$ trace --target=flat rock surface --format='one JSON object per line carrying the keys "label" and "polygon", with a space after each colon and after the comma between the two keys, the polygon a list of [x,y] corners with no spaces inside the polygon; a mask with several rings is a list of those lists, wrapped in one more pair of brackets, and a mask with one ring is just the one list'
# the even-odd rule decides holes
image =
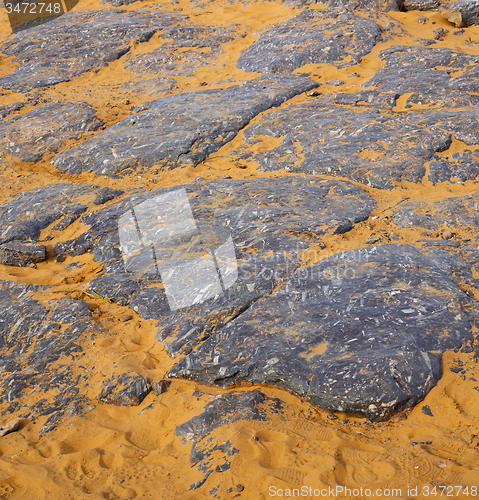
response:
{"label": "flat rock surface", "polygon": [[247,49],[243,51],[237,63],[237,67],[250,72],[275,73],[290,72],[307,64],[314,63],[330,63],[339,68],[357,63],[361,57],[369,53],[377,42],[381,39],[381,31],[378,25],[372,20],[357,16],[348,12],[339,13],[334,11],[312,10],[305,10],[290,20],[281,24],[268,29]]}
{"label": "flat rock surface", "polygon": [[38,107],[22,116],[9,119],[0,124],[0,147],[6,152],[27,162],[38,162],[44,154],[56,152],[67,140],[80,140],[85,133],[97,130],[103,123],[96,117],[95,110],[85,102],[58,102]]}
{"label": "flat rock surface", "polygon": [[[184,250],[182,241],[172,242],[169,250],[155,246],[156,262],[171,263],[164,273],[174,273],[175,286],[171,297],[163,288],[158,272],[149,270],[144,253],[135,258],[123,259],[119,248],[120,238],[118,230],[126,224],[130,210],[135,207],[136,217],[143,221],[146,241],[160,230],[161,221],[154,216],[175,192],[182,196],[182,190],[169,189],[136,195],[82,217],[81,222],[91,228],[74,240],[56,244],[54,251],[56,255],[78,255],[91,248],[96,261],[105,262],[105,273],[90,283],[90,290],[124,305],[128,304],[145,319],[158,319],[158,337],[171,355],[188,352],[205,338],[288,278],[301,262],[301,251],[314,242],[321,243],[321,236],[328,231],[342,234],[352,229],[354,223],[366,219],[376,204],[365,192],[351,184],[304,177],[290,177],[287,184],[274,178],[245,181],[215,181],[184,186],[201,240]],[[203,273],[207,267],[194,268],[191,259],[198,258],[204,251],[217,252],[220,247],[224,249],[225,266],[222,272],[222,287],[211,282]],[[122,250],[124,258],[139,236],[123,228]]]}
{"label": "flat rock surface", "polygon": [[[52,301],[46,306],[30,297],[31,292],[39,291],[41,287],[14,282],[0,281],[0,334],[1,342],[0,353],[0,383],[4,397],[3,415],[15,414],[22,418],[27,418],[33,421],[40,417],[48,416],[41,433],[52,429],[58,423],[59,419],[81,414],[88,401],[81,392],[81,386],[85,384],[88,373],[84,368],[78,375],[73,368],[75,356],[81,355],[82,351],[80,341],[89,340],[100,330],[93,320],[86,304],[80,301],[75,301],[65,297],[56,301]],[[28,393],[30,404],[24,399]]]}
{"label": "flat rock surface", "polygon": [[222,44],[234,39],[238,34],[234,28],[206,27],[194,25],[181,25],[166,29],[161,32],[161,38],[169,41],[150,51],[125,57],[124,67],[133,73],[145,75],[151,74],[165,76],[192,76],[199,67],[211,64],[222,52],[220,48]]}
{"label": "flat rock surface", "polygon": [[477,90],[479,83],[479,56],[463,53],[446,48],[408,46],[395,45],[379,53],[379,58],[385,62],[384,66],[375,72],[372,78],[363,84],[364,88],[372,88],[382,91],[394,92],[400,95],[409,94],[406,103],[406,108],[416,104],[433,106],[437,105],[445,107],[479,105]]}
{"label": "flat rock surface", "polygon": [[243,381],[281,386],[324,409],[362,414],[373,420],[388,418],[396,411],[412,405],[423,398],[438,381],[441,374],[441,352],[472,343],[471,320],[460,307],[468,298],[451,279],[415,249],[406,245],[383,245],[372,248],[347,251],[321,261],[317,264],[299,270],[275,293],[260,300],[182,360],[170,371],[169,376],[191,378],[200,382],[224,387]]}
{"label": "flat rock surface", "polygon": [[406,201],[394,210],[392,221],[400,227],[421,227],[429,230],[440,231],[448,228],[453,232],[457,230],[465,231],[477,238],[479,235],[479,192],[470,195],[456,196],[449,197],[435,202],[417,201]]}
{"label": "flat rock surface", "polygon": [[126,54],[134,43],[147,41],[158,31],[180,21],[186,17],[173,12],[146,13],[113,9],[98,11],[81,11],[67,13],[43,25],[28,29],[14,35],[12,39],[0,47],[0,51],[7,55],[12,56],[14,61],[19,64],[11,75],[0,78],[0,87],[22,92],[67,81],[88,71],[100,68]]}
{"label": "flat rock surface", "polygon": [[210,402],[205,405],[204,410],[201,414],[182,424],[175,427],[175,434],[182,437],[185,444],[191,440],[192,446],[190,460],[191,466],[196,468],[202,472],[204,476],[201,480],[191,485],[191,489],[197,489],[203,484],[213,472],[223,472],[231,468],[231,462],[239,451],[232,444],[230,440],[224,441],[214,435],[217,430],[232,423],[243,420],[250,425],[256,421],[264,422],[270,419],[272,415],[280,413],[284,406],[283,402],[276,398],[267,397],[261,390],[257,389],[247,392],[234,392],[216,397]]}
{"label": "flat rock surface", "polygon": [[[295,173],[337,175],[381,189],[389,189],[403,181],[418,183],[426,176],[426,161],[434,165],[429,174],[429,179],[436,181],[450,181],[458,177],[462,180],[475,179],[478,174],[478,151],[470,151],[469,155],[461,153],[463,161],[459,164],[454,153],[450,157],[437,155],[450,148],[453,136],[469,145],[479,145],[479,114],[476,108],[455,109],[449,110],[412,111],[405,113],[380,112],[375,105],[359,104],[353,109],[341,106],[347,102],[336,103],[319,98],[308,102],[302,102],[270,113],[249,127],[243,135],[244,144],[232,153],[244,158],[251,158],[260,164],[260,169],[266,171],[286,170]],[[252,147],[265,138],[281,139],[273,149],[262,148],[261,153],[251,154]],[[373,93],[371,97],[382,97]],[[351,101],[358,99],[351,95]]]}
{"label": "flat rock surface", "polygon": [[265,110],[279,105],[294,96],[317,86],[315,82],[296,76],[284,76],[275,78],[259,79],[224,89],[214,89],[174,95],[150,101],[137,108],[134,115],[123,120],[79,145],[53,157],[52,164],[61,172],[76,174],[90,170],[99,175],[125,175],[132,171],[140,172],[147,170],[153,173],[183,166],[195,166],[230,140],[255,116]]}
{"label": "flat rock surface", "polygon": [[101,204],[118,196],[122,191],[90,185],[74,185],[63,183],[59,183],[19,193],[0,204],[0,245],[13,240],[25,240],[38,241],[41,231],[57,221],[59,221],[50,229],[54,231],[62,231],[86,211],[90,203]]}

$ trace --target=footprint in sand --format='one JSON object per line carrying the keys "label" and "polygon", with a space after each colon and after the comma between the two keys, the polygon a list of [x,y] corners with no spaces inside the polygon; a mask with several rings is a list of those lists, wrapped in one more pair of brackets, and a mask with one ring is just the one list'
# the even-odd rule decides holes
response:
{"label": "footprint in sand", "polygon": [[395,474],[395,469],[391,461],[385,460],[386,456],[386,452],[382,447],[369,445],[361,442],[349,443],[341,445],[338,449],[338,462],[334,471],[336,479],[339,484],[359,484],[357,485],[372,484],[390,480]]}

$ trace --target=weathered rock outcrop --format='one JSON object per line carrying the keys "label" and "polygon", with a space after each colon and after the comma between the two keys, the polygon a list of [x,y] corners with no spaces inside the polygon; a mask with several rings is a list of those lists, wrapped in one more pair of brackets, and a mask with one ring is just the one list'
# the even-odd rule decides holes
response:
{"label": "weathered rock outcrop", "polygon": [[79,140],[85,133],[97,130],[103,123],[96,117],[95,110],[85,102],[76,102],[64,103],[58,102],[39,107],[19,117],[9,119],[0,124],[0,147],[10,154],[17,157],[26,162],[38,162],[44,154],[56,152],[66,141],[75,139]]}
{"label": "weathered rock outcrop", "polygon": [[99,205],[120,195],[123,191],[89,185],[75,185],[60,183],[16,194],[0,205],[0,245],[15,240],[39,241],[40,232],[58,220],[56,225],[51,228],[52,232],[64,230],[87,210],[89,202]]}
{"label": "weathered rock outcrop", "polygon": [[132,171],[141,172],[146,169],[153,173],[183,166],[195,166],[230,140],[258,114],[272,107],[278,106],[292,97],[317,86],[316,82],[295,76],[259,79],[224,89],[216,89],[173,95],[148,102],[134,110],[134,114],[79,145],[54,157],[52,163],[61,172],[76,174],[90,170],[97,174],[110,176],[125,175]]}
{"label": "weathered rock outcrop", "polygon": [[281,386],[324,409],[362,414],[373,420],[388,418],[394,411],[411,406],[421,400],[438,381],[441,374],[441,353],[448,349],[472,345],[471,321],[460,305],[469,299],[449,277],[415,249],[406,245],[384,245],[371,248],[346,251],[299,270],[273,294],[260,300],[179,362],[168,374],[174,377],[184,377],[223,387],[242,381]]}
{"label": "weathered rock outcrop", "polygon": [[[96,260],[104,263],[105,273],[90,283],[90,290],[124,305],[128,304],[145,319],[158,319],[158,337],[171,355],[188,352],[199,343],[247,308],[262,296],[270,293],[296,270],[301,262],[301,252],[313,242],[321,243],[321,236],[329,231],[339,234],[349,231],[355,223],[368,217],[376,203],[364,192],[351,184],[304,177],[290,177],[287,185],[280,179],[269,178],[246,181],[224,181],[200,182],[177,189],[168,189],[133,195],[104,209],[86,214],[80,221],[90,228],[75,240],[57,244],[54,250],[56,256],[77,255],[91,249]],[[160,248],[160,236],[154,238],[157,265],[171,262],[170,272],[177,271],[175,297],[184,305],[178,309],[172,308],[171,300],[161,284],[160,272],[151,270],[145,262],[146,254],[141,252],[138,262],[125,260],[121,256],[119,229],[123,223],[120,218],[134,209],[147,242],[165,225],[156,215],[160,216],[172,193],[180,193],[185,187],[200,240],[184,250],[180,241],[166,249]],[[223,247],[229,240],[233,246],[226,270],[221,271],[224,290],[220,286],[215,294],[207,291],[213,286],[202,265],[195,270],[194,259]],[[135,245],[140,234],[126,232],[133,239],[121,242],[125,257],[128,246]],[[182,297],[204,297],[200,302],[183,304]],[[213,267],[211,271],[216,276],[218,271]],[[159,255],[166,251],[164,258]]]}
{"label": "weathered rock outcrop", "polygon": [[[478,151],[471,151],[469,156],[462,154],[463,160],[459,165],[455,157],[450,160],[446,157],[437,155],[450,147],[453,136],[469,145],[479,145],[479,114],[475,107],[446,111],[436,110],[401,113],[380,112],[375,105],[358,104],[355,110],[342,106],[345,100],[335,103],[319,98],[308,102],[302,102],[270,113],[247,129],[244,134],[244,144],[233,153],[245,158],[250,157],[260,163],[261,170],[270,171],[284,170],[296,173],[339,175],[380,189],[390,189],[401,181],[421,182],[426,173],[425,163],[433,165],[429,175],[434,182],[449,180],[460,176],[461,180],[476,179],[478,172]],[[256,154],[251,154],[251,147],[259,141],[261,137],[283,138],[275,148]],[[390,95],[370,93],[373,99]],[[352,105],[358,99],[352,95]],[[382,103],[387,105],[383,98]]]}
{"label": "weathered rock outcrop", "polygon": [[93,320],[85,303],[65,298],[44,305],[30,297],[31,293],[41,291],[38,286],[12,282],[0,281],[0,385],[3,395],[2,415],[15,414],[22,418],[27,418],[34,421],[38,418],[48,416],[41,433],[53,429],[61,418],[81,414],[89,402],[82,393],[82,387],[87,381],[88,371],[81,361],[82,348],[80,343],[90,339],[102,331]]}
{"label": "weathered rock outcrop", "polygon": [[0,78],[0,87],[22,92],[67,81],[86,72],[100,68],[119,58],[130,50],[132,39],[138,43],[147,41],[158,31],[186,18],[174,12],[159,11],[155,13],[147,13],[112,9],[110,10],[69,12],[45,24],[16,33],[12,39],[0,47],[2,52],[12,57],[19,65],[12,74]]}
{"label": "weathered rock outcrop", "polygon": [[307,64],[314,63],[329,63],[339,67],[356,64],[361,57],[369,53],[377,42],[381,39],[381,31],[379,27],[374,21],[354,15],[348,12],[339,13],[334,11],[306,10],[289,21],[273,27],[264,32],[254,44],[243,52],[237,63],[238,67],[250,72],[254,71],[266,73],[279,73],[290,72]]}

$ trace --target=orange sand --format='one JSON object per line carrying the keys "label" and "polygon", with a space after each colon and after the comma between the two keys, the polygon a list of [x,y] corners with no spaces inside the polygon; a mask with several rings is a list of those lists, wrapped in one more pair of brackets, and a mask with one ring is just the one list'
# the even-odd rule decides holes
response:
{"label": "orange sand", "polygon": [[[275,498],[268,493],[304,488],[321,489],[338,485],[364,491],[322,497],[306,495],[301,498],[428,498],[425,488],[455,498],[474,499],[472,487],[479,487],[479,368],[470,354],[447,352],[443,358],[443,377],[420,405],[381,424],[367,425],[364,418],[328,419],[326,413],[277,388],[263,388],[265,394],[285,400],[289,419],[285,424],[274,415],[265,423],[238,422],[217,430],[220,440],[229,440],[241,451],[232,458],[231,470],[214,472],[200,489],[189,491],[190,485],[203,476],[189,464],[191,443],[184,444],[175,435],[174,427],[201,413],[204,406],[214,396],[228,391],[175,379],[166,393],[156,397],[152,392],[139,407],[127,408],[98,404],[83,418],[70,418],[40,440],[38,434],[42,421],[35,424],[23,419],[20,430],[0,438],[0,499],[122,499],[161,500],[209,498],[209,490],[221,480],[227,486],[244,485],[241,498],[254,500]],[[154,338],[154,321],[145,321],[128,308],[83,295],[95,318],[108,333],[83,347],[87,365],[95,365],[91,384],[81,391],[95,401],[103,381],[114,371],[134,370],[153,381],[161,380],[175,363]],[[224,54],[211,66],[201,68],[194,77],[181,78],[176,92],[198,90],[202,81],[210,88],[243,82],[256,76],[234,68],[239,53],[256,39],[260,30],[299,12],[277,1],[230,5],[217,2],[206,9],[189,9],[185,0],[169,7],[190,14],[192,24],[227,26],[236,22],[247,36],[224,44]],[[408,196],[411,200],[432,201],[477,190],[477,183],[445,184],[434,187],[426,181],[419,185],[405,184],[389,193],[362,186],[379,204],[373,216],[344,235],[327,235],[325,249],[311,248],[306,265],[339,251],[365,246],[365,239],[392,231],[407,243],[418,246],[422,228],[396,228],[390,221],[390,208]],[[336,77],[349,82],[340,92],[355,92],[383,64],[376,54],[392,44],[416,44],[415,38],[432,38],[432,31],[440,26],[451,31],[437,46],[479,54],[479,45],[467,45],[465,39],[479,40],[479,27],[467,28],[463,36],[452,36],[453,27],[436,12],[394,12],[380,16],[384,24],[392,20],[400,23],[405,33],[379,45],[358,64],[339,70],[330,65],[309,65],[299,69],[325,81]],[[95,74],[85,74],[39,93],[47,102],[85,100],[98,110],[98,117],[110,126],[129,114],[130,108],[152,98],[117,89],[120,83],[133,79],[120,58]],[[240,169],[228,155],[241,141],[241,134],[197,168],[187,168],[155,176],[133,176],[121,182],[121,187],[153,189],[190,182],[193,178],[216,179],[228,175],[235,179],[275,175],[288,176],[288,172],[265,174],[256,170],[257,165],[247,163]],[[0,266],[0,279],[51,285],[53,289],[78,291],[102,269],[88,254],[74,259],[86,265],[66,271],[70,258],[59,264],[51,258],[34,269]],[[0,174],[0,202],[21,191],[55,182],[90,183],[117,188],[119,181],[86,173],[78,176],[56,174],[47,157],[36,165],[18,161]],[[0,9],[0,43],[10,39],[10,29],[5,11]],[[24,100],[21,94],[6,90],[0,93],[0,105]],[[168,4],[156,8],[157,0],[130,4],[126,10],[168,8]],[[78,221],[59,236],[64,240],[80,234],[84,229]],[[157,35],[132,49],[137,54],[161,43]],[[459,358],[467,369],[465,380],[448,369]],[[9,74],[14,66],[7,56],[0,55],[0,75]],[[81,0],[75,9],[104,9],[97,0]],[[54,293],[34,296],[42,302],[59,296]],[[426,403],[435,415],[430,418],[420,410]],[[416,18],[425,14],[431,22],[420,26]],[[464,238],[469,237],[463,228],[455,227],[453,232]],[[320,92],[338,92],[338,88],[321,85]],[[129,313],[134,319],[124,324],[117,319]],[[464,143],[454,141],[454,152],[465,149]],[[396,111],[404,110],[405,97],[400,98]],[[26,106],[11,116],[27,113],[32,106]],[[205,394],[199,398],[192,395],[197,389]],[[310,99],[303,94],[291,102]],[[347,79],[354,71],[360,76]],[[479,299],[479,290],[470,291]],[[268,148],[268,142],[256,147]]]}

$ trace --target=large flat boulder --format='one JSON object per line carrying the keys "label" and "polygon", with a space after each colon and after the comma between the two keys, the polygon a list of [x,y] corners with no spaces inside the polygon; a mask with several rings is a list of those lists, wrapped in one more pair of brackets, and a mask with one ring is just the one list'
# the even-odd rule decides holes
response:
{"label": "large flat boulder", "polygon": [[445,108],[478,105],[479,99],[476,94],[479,83],[479,56],[468,54],[446,48],[426,47],[395,45],[377,54],[385,62],[384,66],[375,72],[371,79],[363,84],[363,88],[371,88],[384,92],[394,92],[399,95],[410,94],[407,99],[406,108],[410,108],[416,104],[434,106],[440,106]]}
{"label": "large flat boulder", "polygon": [[67,81],[86,72],[100,68],[128,53],[133,44],[147,41],[157,32],[186,18],[174,12],[163,11],[149,12],[109,9],[98,11],[83,11],[69,12],[45,24],[27,29],[15,34],[12,39],[1,46],[0,50],[5,54],[12,57],[14,62],[19,64],[12,74],[0,78],[0,87],[14,90],[18,92],[27,92],[35,88],[53,85]]}
{"label": "large flat boulder", "polygon": [[28,162],[38,162],[45,154],[55,152],[67,141],[80,139],[85,133],[97,130],[103,123],[96,117],[95,110],[85,102],[58,102],[38,107],[24,115],[7,120],[0,124],[0,147],[10,154]]}
{"label": "large flat boulder", "polygon": [[415,249],[407,245],[381,245],[371,248],[346,251],[320,261],[314,265],[300,269],[274,293],[259,300],[182,360],[170,371],[169,376],[187,378],[224,387],[244,381],[282,387],[324,409],[363,415],[373,420],[386,419],[396,411],[413,405],[425,397],[441,377],[441,355],[445,350],[472,345],[472,320],[463,312],[462,305],[468,298],[449,277]]}
{"label": "large flat boulder", "polygon": [[87,209],[90,203],[99,205],[120,195],[122,191],[90,185],[74,185],[63,183],[59,183],[19,193],[8,199],[0,205],[0,245],[15,240],[39,241],[41,231],[57,221],[51,229],[52,232],[63,230],[81,216]]}
{"label": "large flat boulder", "polygon": [[81,366],[82,342],[91,340],[102,330],[94,321],[86,304],[65,297],[45,305],[32,298],[31,294],[41,290],[39,286],[13,282],[0,281],[0,386],[2,390],[2,415],[9,415],[13,413],[20,418],[27,418],[35,422],[39,417],[45,420],[40,434],[47,432],[56,426],[60,419],[80,414],[86,409],[89,402],[81,392],[81,388],[87,381],[89,371]]}
{"label": "large flat boulder", "polygon": [[352,14],[346,11],[341,13],[333,10],[311,10],[307,9],[290,20],[267,29],[250,47],[243,51],[237,63],[237,67],[249,72],[276,73],[290,72],[307,64],[329,63],[339,68],[358,63],[362,57],[369,53],[377,42],[381,40],[381,30],[375,22],[369,19]]}
{"label": "large flat boulder", "polygon": [[170,40],[151,50],[140,54],[128,55],[125,59],[124,67],[133,73],[142,75],[151,74],[162,76],[193,76],[195,71],[202,66],[209,65],[215,61],[221,53],[221,45],[235,38],[238,34],[234,28],[206,27],[194,25],[182,25],[165,29],[161,33],[161,39]]}
{"label": "large flat boulder", "polygon": [[[438,109],[413,111],[406,113],[391,113],[391,94],[370,92],[373,102],[357,102],[359,97],[353,94],[334,101],[329,97],[300,102],[270,113],[249,127],[243,134],[243,144],[231,154],[244,158],[251,158],[260,164],[260,169],[266,171],[286,170],[295,173],[337,175],[381,189],[390,189],[404,181],[419,183],[425,177],[427,161],[432,167],[429,176],[437,181],[453,181],[460,172],[461,180],[475,180],[478,174],[478,151],[470,151],[460,166],[454,158],[438,154],[450,149],[453,136],[471,146],[479,144],[479,114],[476,107],[442,110]],[[262,148],[260,153],[251,153],[252,147],[266,138],[280,139],[272,149]],[[358,95],[367,96],[366,91]]]}
{"label": "large flat boulder", "polygon": [[272,78],[258,79],[224,89],[215,89],[174,95],[147,102],[135,110],[135,114],[110,127],[81,144],[54,157],[51,163],[62,173],[77,174],[90,170],[96,174],[110,176],[124,175],[132,171],[139,172],[147,169],[153,173],[183,166],[195,166],[230,140],[258,114],[270,108],[278,106],[294,96],[317,86],[313,81],[296,76],[284,76]]}
{"label": "large flat boulder", "polygon": [[[366,220],[376,203],[361,189],[351,184],[308,177],[290,177],[286,179],[265,178],[247,181],[211,181],[134,195],[100,210],[83,215],[81,222],[89,228],[76,239],[56,244],[53,252],[58,256],[78,255],[90,249],[95,259],[104,263],[104,273],[90,283],[90,290],[124,305],[129,305],[144,318],[158,320],[158,336],[171,356],[188,352],[263,296],[269,294],[289,277],[302,263],[302,252],[313,243],[322,244],[321,237],[328,232],[341,234],[351,230],[355,222]],[[166,212],[167,207],[175,207],[182,199],[178,211]],[[145,245],[138,246],[139,237],[137,222]],[[172,240],[168,232],[174,234],[177,225],[180,234]],[[164,227],[167,220],[171,220],[171,226]],[[171,241],[165,247],[162,241]]]}
{"label": "large flat boulder", "polygon": [[453,232],[456,230],[461,230],[469,236],[479,237],[479,192],[469,195],[453,196],[440,200],[432,202],[428,201],[406,201],[396,208],[391,221],[400,227],[418,227],[439,232],[448,228]]}

